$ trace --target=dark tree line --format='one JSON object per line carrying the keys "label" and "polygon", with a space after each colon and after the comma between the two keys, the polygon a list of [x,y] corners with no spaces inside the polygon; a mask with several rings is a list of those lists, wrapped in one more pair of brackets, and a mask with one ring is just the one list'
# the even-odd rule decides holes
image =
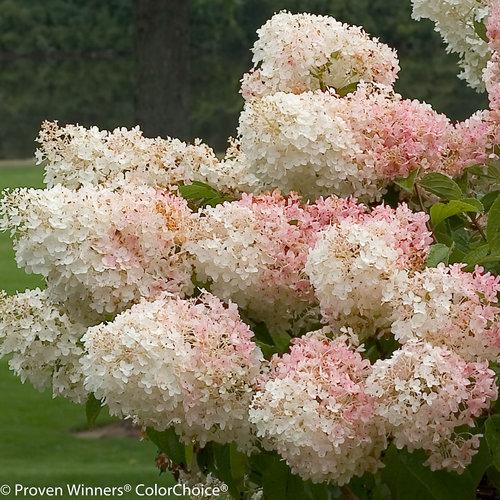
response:
{"label": "dark tree line", "polygon": [[396,89],[404,95],[428,101],[437,109],[456,119],[462,119],[485,105],[484,96],[477,95],[456,78],[457,69],[454,57],[446,54],[441,40],[430,22],[411,21],[410,0],[105,0],[0,0],[0,62],[0,115],[4,118],[0,127],[0,156],[28,156],[33,150],[33,141],[41,121],[46,118],[110,128],[140,123],[148,135],[169,135],[184,138],[200,137],[219,150],[224,150],[227,136],[234,135],[242,100],[238,93],[240,77],[251,65],[250,49],[256,37],[255,30],[275,12],[283,9],[332,15],[341,21],[364,26],[366,30],[398,50],[402,68]]}
{"label": "dark tree line", "polygon": [[136,98],[136,120],[147,136],[173,136],[189,140],[190,108],[191,67],[190,52],[190,0],[135,0],[136,35],[136,69],[137,75]]}

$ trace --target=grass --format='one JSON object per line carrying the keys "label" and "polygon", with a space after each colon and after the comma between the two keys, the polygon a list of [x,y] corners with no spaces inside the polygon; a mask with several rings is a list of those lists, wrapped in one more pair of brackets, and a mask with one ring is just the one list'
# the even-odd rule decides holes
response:
{"label": "grass", "polygon": [[[32,288],[42,285],[43,281],[40,277],[32,275],[28,275],[16,267],[11,241],[8,235],[4,233],[0,233],[0,288],[5,290],[9,293],[13,293],[17,291],[23,291],[27,288]],[[43,183],[43,172],[42,168],[34,166],[34,162],[27,160],[22,163],[18,161],[11,165],[0,161],[0,192],[6,188],[25,187],[42,187]]]}
{"label": "grass", "polygon": [[[60,398],[54,400],[48,392],[39,393],[28,384],[23,384],[8,370],[7,361],[1,360],[0,368],[0,485],[5,483],[12,486],[16,483],[41,487],[64,485],[68,483],[81,483],[94,486],[118,486],[128,483],[133,486],[139,483],[169,485],[174,481],[170,476],[159,477],[154,465],[156,449],[152,443],[139,441],[133,438],[117,438],[83,439],[76,436],[73,431],[85,427],[85,409]],[[0,287],[11,293],[40,285],[41,281],[38,277],[27,275],[16,267],[8,235],[2,234],[0,238]],[[41,187],[42,183],[42,169],[28,161],[11,165],[0,165],[0,189],[23,186]],[[109,421],[109,417],[100,416],[98,420],[101,424]],[[133,493],[120,498],[137,498]]]}

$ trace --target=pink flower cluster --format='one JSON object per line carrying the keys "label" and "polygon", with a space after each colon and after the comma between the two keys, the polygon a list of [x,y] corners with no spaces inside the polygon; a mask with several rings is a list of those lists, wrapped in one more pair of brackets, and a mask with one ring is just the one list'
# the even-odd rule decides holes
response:
{"label": "pink flower cluster", "polygon": [[264,321],[272,328],[287,329],[294,325],[293,329],[304,327],[312,313],[314,320],[317,314],[312,288],[304,271],[304,267],[308,252],[316,240],[319,230],[340,220],[357,219],[366,209],[352,200],[333,197],[317,200],[315,204],[302,203],[294,193],[286,197],[275,191],[267,196],[242,195],[241,200],[203,209],[199,213],[194,229],[193,239],[186,247],[195,257],[195,264],[199,282],[208,281],[213,293],[224,299],[235,301],[254,321]]}
{"label": "pink flower cluster", "polygon": [[243,448],[250,446],[251,435],[248,419],[248,409],[253,394],[252,383],[259,375],[263,358],[260,350],[252,340],[253,332],[241,321],[235,304],[224,304],[216,297],[207,292],[195,299],[185,300],[173,296],[165,295],[152,302],[143,301],[116,317],[113,322],[89,328],[82,339],[86,350],[82,363],[86,389],[107,404],[112,414],[130,418],[141,424],[163,430],[173,425],[186,441],[195,439],[202,445],[211,440],[223,443],[235,441]]}
{"label": "pink flower cluster", "polygon": [[403,99],[388,88],[361,86],[358,91],[347,96],[345,100],[345,109],[348,114],[357,141],[361,148],[361,152],[356,159],[362,164],[371,165],[381,178],[391,180],[400,177],[405,177],[418,168],[426,171],[445,170],[444,160],[449,154],[449,142],[453,132],[453,126],[447,117],[434,111],[430,105],[415,100]]}
{"label": "pink flower cluster", "polygon": [[309,253],[305,268],[320,304],[323,319],[336,327],[351,326],[361,337],[372,336],[388,327],[390,318],[390,308],[385,297],[392,295],[397,276],[404,269],[415,270],[423,268],[432,238],[426,226],[428,216],[423,213],[412,213],[405,204],[395,209],[382,205],[377,207],[370,213],[364,214],[356,220],[343,220],[338,223],[327,226],[320,235],[316,244]]}
{"label": "pink flower cluster", "polygon": [[474,428],[474,418],[481,415],[498,395],[494,373],[485,362],[467,362],[458,355],[447,349],[420,342],[411,342],[392,354],[390,359],[375,361],[372,372],[366,381],[367,393],[376,398],[376,413],[386,423],[388,431],[399,448],[406,447],[411,451],[423,448],[428,454],[427,464],[434,470],[444,468],[461,472],[465,469],[478,449],[480,435],[458,430],[462,426]]}
{"label": "pink flower cluster", "polygon": [[486,28],[488,41],[490,48],[493,52],[500,52],[500,5],[497,1],[491,0],[490,3],[490,11],[488,16],[486,20]]}
{"label": "pink flower cluster", "polygon": [[387,205],[379,205],[373,208],[371,212],[363,218],[362,222],[365,223],[371,221],[384,221],[390,225],[393,232],[388,241],[396,250],[398,254],[397,265],[400,269],[418,269],[424,266],[429,249],[433,241],[432,235],[427,226],[429,217],[425,212],[413,212],[404,202],[395,208],[392,208]]}
{"label": "pink flower cluster", "polygon": [[382,464],[380,456],[386,445],[385,431],[375,418],[375,399],[366,393],[365,382],[371,371],[370,362],[363,359],[360,354],[349,349],[342,338],[332,341],[322,332],[314,332],[294,341],[289,353],[273,357],[270,362],[270,372],[263,377],[251,405],[250,420],[256,427],[257,436],[263,438],[265,447],[277,450],[295,472],[305,479],[311,479],[315,482],[333,481],[340,485],[347,483],[355,475],[361,476],[366,472],[375,472]]}
{"label": "pink flower cluster", "polygon": [[452,176],[459,175],[469,166],[482,163],[486,160],[494,144],[494,129],[488,111],[479,112],[463,122],[453,124],[445,115],[437,113],[430,105],[415,100],[403,99],[397,95],[392,96],[386,90],[375,92],[362,86],[359,91],[347,97],[350,102],[349,107],[356,123],[354,129],[359,131],[359,142],[362,146],[362,152],[358,160],[367,165],[373,164],[376,172],[383,178],[390,180],[400,177],[406,177],[412,172],[418,169],[423,173],[438,172]]}

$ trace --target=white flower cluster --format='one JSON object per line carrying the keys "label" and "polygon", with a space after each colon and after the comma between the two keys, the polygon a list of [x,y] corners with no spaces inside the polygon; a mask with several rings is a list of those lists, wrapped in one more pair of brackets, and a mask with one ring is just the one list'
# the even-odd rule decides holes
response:
{"label": "white flower cluster", "polygon": [[278,188],[284,192],[295,191],[313,200],[319,196],[334,193],[339,196],[353,195],[362,198],[376,198],[381,186],[377,184],[376,174],[373,168],[361,169],[353,159],[362,152],[356,141],[348,122],[342,117],[343,100],[324,92],[318,91],[298,94],[279,92],[255,101],[247,102],[240,116],[239,128],[240,144],[242,159],[255,179],[254,191],[263,191]]}
{"label": "white flower cluster", "polygon": [[365,381],[370,371],[370,363],[355,352],[349,349],[342,338],[331,341],[321,332],[315,332],[295,340],[289,354],[285,354],[281,357],[274,356],[271,362],[271,373],[265,376],[260,389],[255,395],[250,412],[250,420],[255,424],[258,436],[264,439],[263,443],[268,448],[277,450],[290,466],[292,471],[305,479],[310,479],[315,482],[333,481],[340,486],[350,481],[354,475],[360,476],[367,472],[373,472],[382,466],[380,455],[386,446],[384,429],[373,419],[374,411],[373,399],[365,393]]}
{"label": "white flower cluster", "polygon": [[86,388],[107,404],[112,414],[133,418],[137,423],[163,430],[173,424],[184,440],[194,439],[202,445],[209,440],[224,443],[236,441],[240,447],[247,448],[251,443],[250,425],[248,421],[248,410],[253,392],[252,384],[259,374],[263,358],[260,350],[251,340],[253,333],[240,319],[236,306],[230,303],[227,307],[215,296],[205,293],[196,299],[186,300],[166,295],[153,302],[143,301],[117,316],[113,322],[89,328],[83,339],[86,353],[82,360]]}
{"label": "white flower cluster", "polygon": [[58,185],[47,190],[19,189],[6,194],[0,203],[0,229],[10,229],[13,235],[17,263],[27,271],[45,276],[51,296],[58,301],[75,300],[100,313],[113,313],[144,297],[153,297],[164,290],[181,293],[191,292],[191,259],[182,247],[190,234],[191,214],[184,200],[161,190],[147,187],[129,187],[120,192],[88,186],[76,191]]}
{"label": "white flower cluster", "polygon": [[402,344],[417,340],[423,340],[433,345],[445,347],[460,355],[464,360],[473,361],[487,359],[493,361],[500,359],[500,308],[498,304],[497,294],[500,288],[494,276],[487,274],[463,272],[459,266],[445,267],[443,263],[437,268],[428,268],[411,276],[402,272],[394,282],[394,295],[389,298],[393,309],[391,330],[397,340]]}
{"label": "white flower cluster", "polygon": [[59,184],[71,189],[86,185],[103,186],[111,188],[122,188],[131,184],[142,184],[156,187],[167,188],[181,182],[218,180],[223,186],[235,184],[233,173],[224,169],[224,165],[217,158],[212,149],[197,139],[193,144],[187,144],[177,139],[145,138],[138,127],[132,129],[118,128],[110,132],[93,127],[89,129],[76,125],[59,126],[57,122],[43,122],[38,139],[40,146],[35,155],[38,162],[45,164],[45,180],[49,188]]}
{"label": "white flower cluster", "polygon": [[354,224],[348,221],[330,227],[323,232],[316,246],[310,253],[305,269],[320,301],[323,316],[343,324],[347,323],[360,329],[364,323],[369,322],[369,328],[365,324],[363,330],[375,331],[387,325],[388,309],[383,299],[387,289],[392,287],[398,254],[397,250],[387,242],[387,235],[392,235],[392,227],[386,221],[377,221],[361,224]]}
{"label": "white flower cluster", "polygon": [[395,210],[381,206],[357,221],[347,220],[327,227],[321,234],[315,246],[309,253],[305,270],[310,279],[320,303],[323,318],[338,327],[349,325],[361,336],[369,336],[390,327],[391,306],[386,299],[387,294],[392,294],[398,274],[405,268],[411,269],[423,266],[431,240],[425,225],[428,216],[422,213],[413,214],[404,204]]}
{"label": "white flower cluster", "polygon": [[85,402],[86,392],[83,387],[83,377],[79,361],[84,349],[79,342],[87,326],[71,320],[65,312],[51,302],[46,292],[36,289],[8,297],[4,292],[0,292],[0,357],[10,355],[9,366],[24,382],[28,380],[33,386],[40,390],[50,388],[54,396],[64,396],[78,403]]}
{"label": "white flower cluster", "polygon": [[339,89],[360,81],[374,82],[390,85],[396,80],[399,69],[399,62],[395,51],[377,40],[368,36],[361,28],[340,23],[331,17],[307,14],[293,14],[283,11],[270,18],[257,32],[258,38],[253,47],[253,57],[254,69],[242,78],[242,93],[246,100],[283,91],[297,94],[310,90],[324,89],[328,87]]}
{"label": "white flower cluster", "polygon": [[332,194],[340,196],[353,196],[370,202],[382,198],[387,185],[396,178],[407,176],[416,169],[454,174],[475,161],[480,150],[464,149],[459,136],[460,128],[455,128],[447,117],[434,111],[428,104],[403,98],[387,86],[360,83],[356,91],[342,98],[328,91],[310,91],[299,94],[279,92],[246,102],[239,121],[239,149],[231,165],[241,163],[240,170],[242,189],[251,189],[254,193],[278,188],[284,192],[295,191],[312,200]]}
{"label": "white flower cluster", "polygon": [[458,430],[461,426],[474,427],[474,418],[478,417],[489,407],[490,401],[498,397],[498,390],[495,383],[494,372],[488,369],[487,363],[468,363],[459,356],[447,349],[420,342],[409,342],[402,348],[394,352],[390,359],[375,361],[372,372],[366,382],[366,392],[377,398],[376,413],[385,421],[397,447],[407,447],[409,451],[424,449],[429,455],[427,463],[433,470],[445,468],[462,472],[479,448],[480,435]]}
{"label": "white flower cluster", "polygon": [[440,33],[447,45],[448,51],[459,55],[462,71],[458,76],[466,81],[471,87],[477,90],[484,90],[484,82],[482,76],[483,71],[491,54],[488,44],[478,34],[476,30],[477,23],[483,23],[488,14],[491,0],[412,0],[413,8],[413,17],[418,20],[423,18],[429,19],[435,23],[435,30]]}

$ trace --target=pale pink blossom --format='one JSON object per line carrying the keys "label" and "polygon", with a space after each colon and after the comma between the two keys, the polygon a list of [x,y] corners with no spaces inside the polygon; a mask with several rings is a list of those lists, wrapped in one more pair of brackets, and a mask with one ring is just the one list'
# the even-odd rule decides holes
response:
{"label": "pale pink blossom", "polygon": [[320,331],[295,339],[289,353],[273,357],[270,364],[270,372],[263,377],[250,409],[250,421],[255,425],[258,437],[262,438],[265,446],[278,452],[286,461],[293,471],[304,479],[310,479],[314,482],[332,481],[340,485],[347,483],[355,476],[360,476],[367,472],[374,472],[382,466],[380,455],[386,445],[385,432],[374,412],[374,398],[366,394],[365,381],[371,370],[370,363],[348,347],[342,337],[332,341]]}
{"label": "pale pink blossom", "polygon": [[481,434],[474,434],[475,419],[483,414],[498,395],[494,373],[485,362],[467,362],[450,350],[421,342],[409,342],[402,348],[394,352],[389,359],[380,359],[373,365],[373,369],[366,383],[367,393],[377,399],[375,414],[384,419],[398,449],[405,447],[410,451],[423,448],[428,454],[427,464],[432,470],[443,469],[455,470],[460,473],[467,467],[478,450]]}

